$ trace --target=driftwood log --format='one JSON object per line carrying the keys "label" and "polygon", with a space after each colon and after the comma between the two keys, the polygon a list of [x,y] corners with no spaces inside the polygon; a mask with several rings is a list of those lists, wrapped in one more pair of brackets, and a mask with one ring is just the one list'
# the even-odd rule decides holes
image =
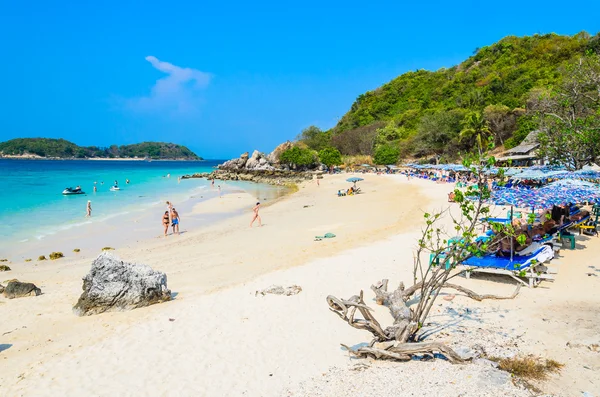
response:
{"label": "driftwood log", "polygon": [[[422,283],[418,283],[407,289],[401,282],[397,289],[391,292],[388,291],[388,280],[385,279],[371,286],[375,294],[377,304],[387,306],[393,319],[393,325],[384,328],[373,315],[370,308],[365,304],[363,297],[363,291],[345,300],[330,296],[326,297],[329,308],[352,327],[365,330],[374,335],[369,345],[354,350],[347,346],[342,344],[351,354],[361,357],[371,357],[377,359],[390,359],[404,361],[410,360],[414,355],[433,355],[437,353],[443,355],[452,363],[461,363],[467,361],[450,348],[441,343],[435,342],[417,342],[416,335],[422,326],[416,319],[420,318],[420,313],[415,313],[407,303],[415,293],[422,290]],[[513,299],[519,293],[520,284],[512,295],[507,297],[492,295],[481,295],[461,286],[447,283],[441,288],[449,288],[457,290],[478,301],[486,299]],[[358,310],[362,318],[356,316]],[[419,297],[419,299],[427,299],[430,297]]]}

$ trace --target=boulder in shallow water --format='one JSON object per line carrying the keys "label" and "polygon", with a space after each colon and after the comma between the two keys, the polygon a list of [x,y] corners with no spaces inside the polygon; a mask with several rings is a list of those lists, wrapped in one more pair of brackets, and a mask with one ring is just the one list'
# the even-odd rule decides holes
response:
{"label": "boulder in shallow water", "polygon": [[123,262],[117,257],[105,252],[100,255],[93,261],[90,272],[83,279],[83,292],[73,309],[74,313],[80,316],[97,314],[109,311],[125,311],[171,300],[171,293],[167,286],[167,277],[165,273],[159,272],[146,265]]}
{"label": "boulder in shallow water", "polygon": [[32,283],[26,283],[15,280],[11,280],[4,288],[3,293],[6,298],[11,299],[30,296],[36,296],[41,295],[41,289]]}

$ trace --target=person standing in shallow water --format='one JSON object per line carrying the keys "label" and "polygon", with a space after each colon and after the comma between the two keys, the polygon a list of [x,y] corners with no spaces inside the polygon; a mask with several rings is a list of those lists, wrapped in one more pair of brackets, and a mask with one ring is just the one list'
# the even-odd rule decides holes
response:
{"label": "person standing in shallow water", "polygon": [[262,225],[261,219],[259,213],[260,206],[260,202],[257,202],[255,206],[253,208],[253,217],[251,223],[250,221],[250,226],[251,228],[254,222],[254,221],[258,220],[258,224],[260,228]]}
{"label": "person standing in shallow water", "polygon": [[91,217],[92,215],[92,211],[91,202],[89,199],[87,202],[86,213],[86,217]]}

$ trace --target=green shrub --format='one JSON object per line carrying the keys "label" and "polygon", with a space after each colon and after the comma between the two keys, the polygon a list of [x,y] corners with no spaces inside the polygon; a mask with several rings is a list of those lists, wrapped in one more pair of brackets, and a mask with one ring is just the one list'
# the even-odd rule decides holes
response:
{"label": "green shrub", "polygon": [[385,165],[396,164],[398,161],[400,152],[399,147],[389,144],[384,145],[380,145],[375,151],[374,160],[377,165]]}
{"label": "green shrub", "polygon": [[338,149],[329,147],[322,149],[319,153],[319,160],[324,164],[329,167],[336,165],[342,165],[342,158],[341,154]]}
{"label": "green shrub", "polygon": [[312,150],[298,147],[299,146],[295,146],[291,148],[282,152],[280,158],[280,162],[292,166],[303,167],[311,165],[316,162],[316,158],[315,154]]}

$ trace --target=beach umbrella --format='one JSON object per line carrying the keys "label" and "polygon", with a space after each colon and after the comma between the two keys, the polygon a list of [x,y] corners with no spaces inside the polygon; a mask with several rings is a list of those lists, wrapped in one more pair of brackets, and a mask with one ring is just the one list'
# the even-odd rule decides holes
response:
{"label": "beach umbrella", "polygon": [[519,168],[506,168],[504,174],[506,176],[514,176],[519,174],[523,172],[523,170]]}
{"label": "beach umbrella", "polygon": [[547,185],[548,186],[562,186],[575,187],[579,187],[598,188],[598,185],[594,183],[587,181],[579,179],[560,179],[558,180],[553,182]]}
{"label": "beach umbrella", "polygon": [[566,171],[554,170],[556,171],[547,171],[536,169],[526,169],[522,173],[514,175],[512,179],[523,180],[544,180],[550,178],[555,178],[559,175],[566,173]]}
{"label": "beach umbrella", "polygon": [[361,181],[365,180],[364,179],[359,177],[352,177],[345,180],[348,182],[355,183]]}

